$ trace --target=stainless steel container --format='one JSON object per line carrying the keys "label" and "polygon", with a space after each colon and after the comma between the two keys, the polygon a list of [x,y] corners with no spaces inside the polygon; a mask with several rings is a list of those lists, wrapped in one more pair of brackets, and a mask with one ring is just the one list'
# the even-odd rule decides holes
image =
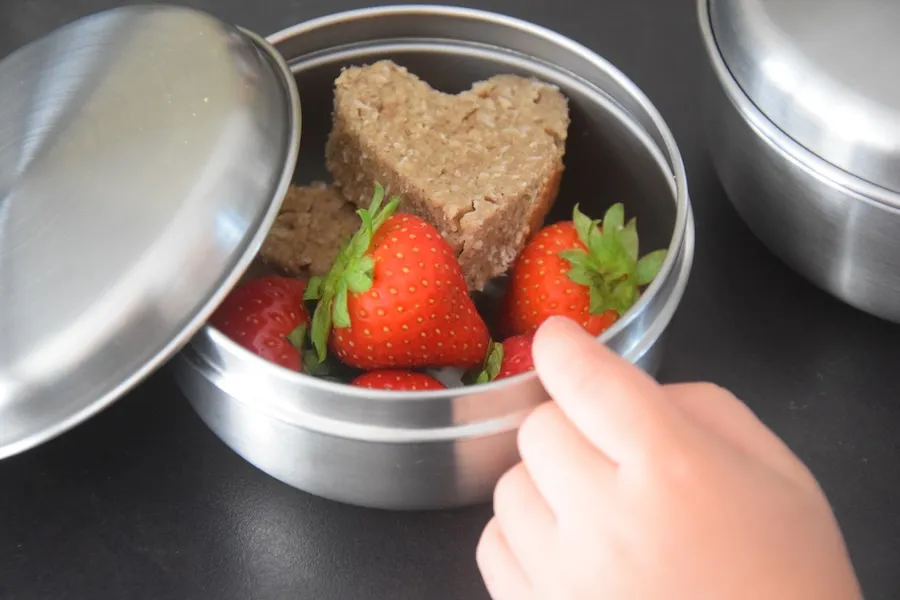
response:
{"label": "stainless steel container", "polygon": [[[323,150],[330,123],[333,81],[343,67],[389,57],[448,93],[468,88],[473,82],[501,72],[533,75],[558,85],[570,99],[572,118],[563,186],[552,218],[568,218],[576,200],[584,211],[598,215],[614,201],[624,201],[628,212],[638,217],[644,247],[668,247],[671,251],[662,271],[637,306],[600,340],[652,373],[660,361],[663,336],[686,287],[694,250],[694,226],[681,157],[667,126],[647,98],[620,72],[583,46],[538,26],[498,15],[456,8],[410,6],[376,8],[339,14],[304,23],[269,37],[293,70],[303,103],[304,136],[295,179],[302,182],[325,176]],[[547,398],[534,374],[483,386],[439,392],[395,394],[354,388],[283,370],[250,354],[209,326],[201,330],[175,362],[179,384],[199,415],[222,440],[252,464],[288,484],[320,496],[352,504],[391,509],[432,509],[465,505],[488,500],[498,477],[518,460],[515,439],[516,428],[533,407]]]}
{"label": "stainless steel container", "polygon": [[713,162],[731,201],[757,237],[801,275],[852,306],[893,322],[900,322],[900,84],[892,51],[900,48],[895,28],[900,19],[900,4],[881,0],[791,0],[698,0],[701,33],[712,68],[704,91],[706,123]]}

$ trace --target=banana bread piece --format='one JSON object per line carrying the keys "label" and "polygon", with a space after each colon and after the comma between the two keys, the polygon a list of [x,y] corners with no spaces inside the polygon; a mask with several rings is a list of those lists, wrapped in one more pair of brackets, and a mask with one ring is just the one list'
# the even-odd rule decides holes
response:
{"label": "banana bread piece", "polygon": [[308,186],[291,186],[283,201],[280,211],[261,248],[259,256],[263,263],[284,274],[296,276],[307,273],[313,275],[326,275],[330,269],[343,241],[350,237],[361,225],[354,205],[350,203],[333,188],[321,182],[315,182]]}
{"label": "banana bread piece", "polygon": [[437,227],[455,250],[471,290],[481,290],[490,279],[508,271],[530,234],[542,224],[558,193],[569,122],[568,101],[557,88],[541,81],[510,75],[500,75],[474,84],[470,90],[454,95],[438,91],[403,68],[387,60],[367,66],[345,69],[335,82],[333,125],[326,149],[326,163],[337,189],[349,200],[360,206],[368,206],[376,182],[403,199],[399,210],[417,215]]}

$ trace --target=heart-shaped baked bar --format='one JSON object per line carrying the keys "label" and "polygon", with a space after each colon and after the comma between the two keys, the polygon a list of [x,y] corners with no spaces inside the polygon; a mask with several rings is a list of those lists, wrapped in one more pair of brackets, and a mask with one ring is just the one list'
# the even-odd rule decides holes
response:
{"label": "heart-shaped baked bar", "polygon": [[509,270],[530,234],[542,224],[558,193],[569,120],[568,101],[556,87],[535,80],[512,75],[499,75],[473,85],[471,89],[456,95],[442,93],[391,61],[381,61],[368,66],[345,69],[335,82],[333,124],[326,151],[326,163],[336,186],[349,201],[365,208],[371,200],[375,182],[382,184],[389,193],[403,197],[399,210],[421,216],[436,227],[455,250],[470,289],[481,290],[488,280]]}

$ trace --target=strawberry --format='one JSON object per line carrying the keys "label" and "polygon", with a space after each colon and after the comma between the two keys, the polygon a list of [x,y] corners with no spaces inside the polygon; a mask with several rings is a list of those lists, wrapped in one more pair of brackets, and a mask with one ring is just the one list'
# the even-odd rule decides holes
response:
{"label": "strawberry", "polygon": [[365,373],[352,380],[351,385],[364,388],[399,391],[419,391],[448,389],[442,383],[428,375],[411,371],[399,370],[380,370]]}
{"label": "strawberry", "polygon": [[307,282],[297,279],[274,276],[268,276],[250,280],[231,292],[210,319],[211,324],[240,345],[261,357],[288,369],[302,372],[301,345],[311,321],[302,301]]}
{"label": "strawberry", "polygon": [[508,378],[534,370],[532,348],[534,333],[528,333],[511,337],[501,343],[492,343],[481,372],[476,376],[475,383],[485,383],[496,380]]}
{"label": "strawberry", "polygon": [[347,365],[365,370],[392,368],[456,367],[465,369],[482,363],[490,340],[487,328],[468,293],[461,268],[450,247],[435,228],[420,218],[407,214],[394,214],[400,200],[394,196],[383,208],[384,189],[377,184],[370,209],[357,211],[363,221],[360,230],[344,245],[328,275],[323,279],[312,279],[306,295],[307,300],[318,300],[311,328],[311,338],[320,360],[324,360],[328,347]]}
{"label": "strawberry", "polygon": [[607,212],[602,222],[592,220],[580,212],[577,204],[573,211],[573,220],[550,225],[539,231],[523,250],[512,269],[508,288],[503,300],[503,327],[508,335],[532,333],[550,316],[564,316],[581,323],[588,332],[596,336],[612,326],[640,297],[640,287],[648,285],[660,270],[667,254],[667,250],[656,250],[639,259],[639,244],[635,218],[624,224],[624,206],[616,203]]}

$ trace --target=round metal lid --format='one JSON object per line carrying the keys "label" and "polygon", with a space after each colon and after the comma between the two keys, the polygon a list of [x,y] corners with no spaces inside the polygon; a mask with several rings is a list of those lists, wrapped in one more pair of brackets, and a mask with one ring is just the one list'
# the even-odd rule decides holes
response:
{"label": "round metal lid", "polygon": [[74,22],[0,61],[0,428],[0,458],[21,452],[64,431],[102,409],[171,357],[201,326],[252,260],[277,212],[295,164],[299,142],[299,100],[289,68],[263,40],[197,11],[177,7],[146,6],[115,9]]}
{"label": "round metal lid", "polygon": [[895,57],[900,50],[897,26],[900,21],[900,2],[893,0],[710,0],[711,25],[722,56],[740,86],[767,117],[793,139],[827,161],[865,180],[894,191],[900,191],[900,74]]}

